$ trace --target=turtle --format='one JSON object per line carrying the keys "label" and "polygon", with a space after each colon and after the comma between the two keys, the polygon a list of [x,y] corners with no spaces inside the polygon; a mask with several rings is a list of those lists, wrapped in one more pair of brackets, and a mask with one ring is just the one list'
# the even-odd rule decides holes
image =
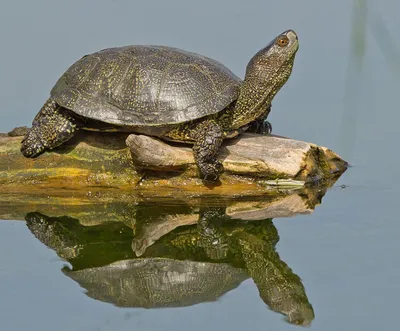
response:
{"label": "turtle", "polygon": [[290,76],[299,44],[297,34],[292,30],[287,30],[276,37],[265,47],[258,51],[248,63],[243,81],[220,62],[199,54],[172,47],[153,45],[134,45],[109,48],[84,56],[69,67],[52,88],[50,96],[32,122],[32,126],[21,142],[21,151],[25,157],[33,158],[66,142],[80,129],[103,131],[116,131],[137,133],[157,137],[163,140],[180,142],[192,144],[194,157],[201,177],[207,180],[217,180],[223,171],[222,163],[216,158],[223,139],[235,137],[247,130],[264,134],[271,129],[266,120],[271,108],[271,101]]}

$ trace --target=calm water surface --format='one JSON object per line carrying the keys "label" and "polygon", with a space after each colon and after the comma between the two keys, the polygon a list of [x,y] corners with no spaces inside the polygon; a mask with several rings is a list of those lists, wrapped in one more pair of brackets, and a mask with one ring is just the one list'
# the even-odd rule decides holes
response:
{"label": "calm water surface", "polygon": [[286,330],[296,328],[285,320],[285,315],[316,330],[388,330],[397,327],[400,267],[398,207],[399,196],[398,97],[400,82],[399,2],[394,0],[373,1],[250,1],[150,1],[145,4],[119,0],[75,1],[26,0],[5,3],[0,14],[0,38],[2,42],[0,92],[2,101],[0,131],[6,131],[16,126],[28,125],[45,100],[56,79],[70,64],[83,55],[103,48],[129,44],[167,44],[207,55],[222,62],[242,77],[248,59],[278,33],[291,28],[299,34],[300,46],[292,77],[275,99],[270,119],[275,133],[317,143],[333,149],[353,165],[328,191],[295,193],[282,203],[282,211],[297,203],[299,215],[276,214],[276,203],[265,196],[245,200],[191,199],[180,201],[137,199],[116,204],[63,207],[54,203],[29,205],[17,200],[0,204],[0,283],[0,331],[91,330]]}

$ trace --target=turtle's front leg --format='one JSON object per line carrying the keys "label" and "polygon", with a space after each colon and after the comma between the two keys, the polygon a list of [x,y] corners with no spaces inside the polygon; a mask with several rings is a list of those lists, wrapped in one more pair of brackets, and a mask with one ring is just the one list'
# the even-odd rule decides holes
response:
{"label": "turtle's front leg", "polygon": [[42,108],[32,123],[32,127],[26,134],[21,143],[21,151],[25,157],[29,157],[33,158],[37,156],[47,149],[52,149],[62,144],[70,139],[76,132],[76,131],[81,125],[78,119],[68,115],[66,111],[61,108],[54,100],[49,99]]}
{"label": "turtle's front leg", "polygon": [[226,211],[226,207],[214,207],[204,206],[200,208],[199,217],[197,224],[197,229],[199,237],[198,245],[204,249],[208,257],[213,260],[219,260],[227,257],[230,241],[229,243],[229,238],[222,229],[220,222],[227,219]]}
{"label": "turtle's front leg", "polygon": [[192,135],[195,142],[193,148],[194,157],[201,174],[205,180],[216,180],[219,178],[219,174],[223,171],[223,165],[217,158],[218,152],[223,140],[223,131],[218,123],[212,119],[207,119],[200,122],[194,129]]}
{"label": "turtle's front leg", "polygon": [[254,121],[250,123],[248,128],[246,132],[254,133],[263,135],[267,135],[271,134],[272,130],[272,126],[270,122],[266,120],[271,110],[271,106],[269,106],[266,112],[261,116]]}

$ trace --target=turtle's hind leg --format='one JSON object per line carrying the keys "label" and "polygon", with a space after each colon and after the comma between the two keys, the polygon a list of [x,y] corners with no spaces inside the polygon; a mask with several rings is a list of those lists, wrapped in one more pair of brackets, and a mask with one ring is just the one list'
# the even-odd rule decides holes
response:
{"label": "turtle's hind leg", "polygon": [[202,175],[205,180],[216,180],[219,178],[219,174],[223,171],[222,163],[217,158],[218,152],[223,140],[223,131],[217,122],[212,119],[206,119],[197,125],[192,134],[194,141],[193,152],[196,163]]}
{"label": "turtle's hind leg", "polygon": [[29,157],[33,158],[39,155],[47,149],[52,149],[62,144],[67,141],[76,133],[77,129],[82,125],[78,119],[71,116],[53,100],[50,97],[36,116],[32,123],[32,127],[25,136],[21,143],[21,151],[25,157]]}

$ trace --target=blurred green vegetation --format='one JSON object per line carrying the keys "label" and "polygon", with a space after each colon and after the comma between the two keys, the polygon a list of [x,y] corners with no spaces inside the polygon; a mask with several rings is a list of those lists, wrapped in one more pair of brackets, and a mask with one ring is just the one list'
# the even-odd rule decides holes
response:
{"label": "blurred green vegetation", "polygon": [[357,123],[359,103],[359,94],[364,66],[364,60],[367,50],[367,31],[369,31],[374,41],[378,46],[391,72],[398,77],[400,70],[400,53],[394,41],[394,39],[384,19],[375,11],[370,9],[368,0],[354,0],[352,18],[352,26],[350,44],[350,50],[344,100],[344,110],[342,118],[342,123],[340,141],[344,151],[343,156],[348,158],[352,157],[357,136]]}

